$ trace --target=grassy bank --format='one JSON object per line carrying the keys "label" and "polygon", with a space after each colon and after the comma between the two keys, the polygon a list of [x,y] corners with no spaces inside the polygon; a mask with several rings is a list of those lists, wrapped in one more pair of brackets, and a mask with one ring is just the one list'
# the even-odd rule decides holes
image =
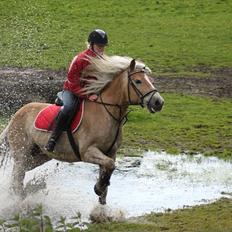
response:
{"label": "grassy bank", "polygon": [[193,0],[184,1],[176,0],[155,1],[151,0],[142,1],[136,0],[101,1],[93,0],[87,1],[68,0],[60,1],[40,0],[36,1],[22,0],[1,0],[0,5],[0,29],[1,33],[0,48],[0,66],[36,67],[58,69],[66,68],[73,56],[85,47],[84,42],[89,32],[94,28],[103,28],[109,33],[110,43],[108,50],[109,54],[127,55],[143,59],[156,73],[166,73],[192,75],[192,71],[196,72],[195,68],[200,66],[215,67],[232,67],[232,58],[231,35],[232,26],[231,22],[232,12],[232,2],[228,0],[201,1]]}
{"label": "grassy bank", "polygon": [[232,142],[231,143],[232,131],[232,116],[231,114],[232,102],[228,100],[213,100],[209,98],[186,96],[171,94],[164,94],[165,101],[165,105],[162,112],[155,114],[151,114],[139,108],[133,108],[134,110],[129,116],[129,122],[125,125],[122,150],[131,150],[128,148],[132,148],[146,150],[161,150],[163,149],[171,153],[179,153],[184,152],[195,153],[200,152],[206,155],[215,155],[221,158],[231,158]]}
{"label": "grassy bank", "polygon": [[232,201],[227,199],[223,199],[219,201],[209,205],[204,205],[186,209],[178,210],[172,212],[151,214],[136,220],[136,222],[120,223],[109,224],[95,225],[91,225],[87,231],[92,232],[92,231],[97,232],[105,232],[109,231],[114,232],[118,231],[123,232],[142,232],[159,232],[163,231],[174,232],[178,232],[182,231],[187,232],[228,232],[232,231],[232,223],[231,219],[232,211]]}

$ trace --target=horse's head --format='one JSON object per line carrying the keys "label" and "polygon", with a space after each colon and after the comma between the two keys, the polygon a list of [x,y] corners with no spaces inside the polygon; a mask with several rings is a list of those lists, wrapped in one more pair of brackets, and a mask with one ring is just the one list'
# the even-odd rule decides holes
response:
{"label": "horse's head", "polygon": [[[85,70],[82,74],[83,78],[90,76],[96,77],[96,79],[83,79],[88,82],[84,90],[86,94],[98,93],[109,92],[108,96],[113,97],[115,98],[109,100],[111,104],[120,104],[124,105],[131,104],[139,104],[142,106],[147,106],[150,112],[154,113],[161,110],[164,103],[164,101],[153,84],[151,76],[151,70],[142,63],[134,60],[128,57],[113,56],[109,57],[105,55],[103,59],[95,58],[96,57],[89,58],[91,63]],[[115,95],[116,93],[120,96],[124,96],[122,102],[119,102],[119,99],[116,99]],[[115,87],[115,85],[124,83],[122,88],[122,85]],[[115,91],[116,87],[118,91]],[[124,78],[117,78],[122,77]]]}
{"label": "horse's head", "polygon": [[147,106],[148,110],[152,113],[156,112],[161,111],[162,108],[164,103],[164,100],[158,92],[154,85],[150,76],[151,71],[147,68],[145,66],[141,67],[137,65],[135,60],[133,59],[129,65],[127,78],[128,76],[128,99],[130,104],[140,104],[142,107]]}

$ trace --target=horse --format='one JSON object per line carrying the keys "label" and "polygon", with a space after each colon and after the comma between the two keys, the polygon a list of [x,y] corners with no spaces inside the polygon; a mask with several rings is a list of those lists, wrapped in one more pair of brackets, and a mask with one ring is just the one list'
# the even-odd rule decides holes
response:
{"label": "horse", "polygon": [[[82,75],[83,80],[88,81],[84,90],[86,94],[99,93],[99,98],[95,101],[86,100],[84,110],[82,122],[77,131],[73,135],[74,140],[78,144],[79,154],[79,159],[75,154],[69,142],[67,134],[63,132],[53,152],[48,152],[44,147],[50,135],[50,132],[38,131],[34,126],[34,122],[39,112],[51,104],[45,103],[33,102],[25,105],[16,112],[12,117],[7,127],[6,135],[10,150],[10,154],[14,161],[12,175],[13,179],[12,183],[12,187],[15,193],[21,196],[25,196],[23,182],[26,172],[39,166],[52,159],[69,162],[86,162],[99,165],[99,176],[94,188],[96,195],[97,193],[100,204],[106,204],[107,191],[110,184],[110,179],[115,167],[116,153],[122,142],[122,129],[124,120],[128,112],[129,105],[137,105],[146,106],[150,113],[160,112],[165,101],[155,87],[151,75],[151,70],[142,62],[129,57],[113,56],[105,56],[104,59],[89,57],[90,63]],[[93,76],[97,78],[87,80],[86,76]]]}

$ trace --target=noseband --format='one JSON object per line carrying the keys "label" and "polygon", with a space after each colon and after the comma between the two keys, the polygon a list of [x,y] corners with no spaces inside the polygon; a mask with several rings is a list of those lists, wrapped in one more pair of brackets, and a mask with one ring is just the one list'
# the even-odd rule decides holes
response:
{"label": "noseband", "polygon": [[[140,103],[141,107],[144,107],[144,98],[150,94],[151,94],[150,99],[149,97],[148,106],[150,102],[155,93],[158,92],[157,89],[154,89],[144,94],[139,90],[134,82],[131,77],[136,74],[139,73],[145,73],[144,68],[141,70],[129,73],[128,71],[128,77],[127,75],[128,81],[128,98],[129,104],[133,104],[131,100],[130,94],[130,85],[132,86],[136,94],[140,100],[139,105]],[[100,102],[94,102],[103,105],[108,114],[115,120],[120,123],[125,119],[128,113],[127,114],[123,116],[121,115],[122,109],[122,107],[126,106],[127,104],[124,105],[114,104],[103,102],[101,94],[100,95]],[[109,106],[118,107],[120,112],[120,118],[118,119],[110,112],[106,106]]]}
{"label": "noseband", "polygon": [[139,105],[140,103],[141,107],[144,107],[144,98],[150,94],[151,94],[151,96],[148,102],[148,104],[149,104],[153,96],[157,91],[158,93],[157,89],[154,89],[144,94],[139,90],[134,82],[131,77],[135,74],[140,73],[145,73],[145,72],[143,69],[141,70],[129,73],[128,71],[128,99],[130,104],[132,104],[131,98],[130,95],[130,85],[132,86],[136,94],[140,100]]}

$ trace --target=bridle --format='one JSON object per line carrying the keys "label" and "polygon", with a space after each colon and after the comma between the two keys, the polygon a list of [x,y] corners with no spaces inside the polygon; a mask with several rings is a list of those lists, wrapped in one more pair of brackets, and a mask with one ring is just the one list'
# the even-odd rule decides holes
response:
{"label": "bridle", "polygon": [[[103,100],[101,94],[99,95],[100,101],[101,102],[96,101],[95,103],[103,105],[107,113],[117,122],[118,122],[118,126],[116,134],[114,139],[111,145],[107,151],[106,150],[106,154],[110,152],[117,140],[119,133],[121,125],[126,123],[128,119],[127,118],[128,114],[132,111],[125,112],[127,113],[124,115],[122,115],[123,109],[122,111],[123,107],[129,106],[128,105],[128,104],[124,104],[118,105],[120,104],[114,104],[103,102]],[[133,103],[131,100],[130,85],[132,86],[136,94],[140,100],[139,105],[140,103],[141,107],[144,107],[144,98],[150,94],[151,94],[148,104],[149,104],[152,98],[157,91],[158,93],[157,89],[154,89],[144,94],[139,90],[134,82],[131,77],[136,74],[139,73],[145,73],[145,66],[144,68],[138,71],[132,72],[130,73],[128,70],[128,76],[127,74],[128,82],[128,98],[129,104],[134,104]],[[119,109],[119,118],[118,118],[111,113],[107,107],[107,106],[116,107]]]}
{"label": "bridle", "polygon": [[130,89],[130,85],[132,86],[139,99],[140,99],[140,103],[138,103],[142,106],[140,107],[144,107],[144,98],[150,94],[151,94],[151,96],[148,102],[149,105],[150,101],[155,93],[158,92],[157,89],[154,89],[144,94],[139,90],[134,82],[131,77],[132,76],[135,74],[140,73],[145,73],[145,66],[144,68],[138,71],[132,72],[128,72],[128,99],[130,104],[133,104],[131,100]]}
{"label": "bridle", "polygon": [[[140,100],[139,105],[140,103],[141,107],[144,107],[144,98],[151,94],[148,103],[149,104],[151,100],[155,93],[159,92],[158,91],[157,89],[154,89],[144,94],[138,89],[135,83],[132,79],[131,77],[136,74],[139,73],[145,73],[145,66],[143,69],[133,72],[130,73],[128,70],[128,76],[127,74],[128,82],[127,86],[128,92],[128,101],[131,106],[133,103],[131,100],[130,84],[132,86],[136,94]],[[129,112],[127,113],[125,114],[127,115],[122,116],[122,108],[128,106],[128,104],[113,104],[104,102],[100,93],[99,98],[100,98],[100,102],[95,102],[95,103],[103,105],[108,114],[116,121],[119,123],[121,123],[127,116]],[[108,109],[107,106],[110,106],[119,108],[120,117],[119,118],[115,117]]]}

